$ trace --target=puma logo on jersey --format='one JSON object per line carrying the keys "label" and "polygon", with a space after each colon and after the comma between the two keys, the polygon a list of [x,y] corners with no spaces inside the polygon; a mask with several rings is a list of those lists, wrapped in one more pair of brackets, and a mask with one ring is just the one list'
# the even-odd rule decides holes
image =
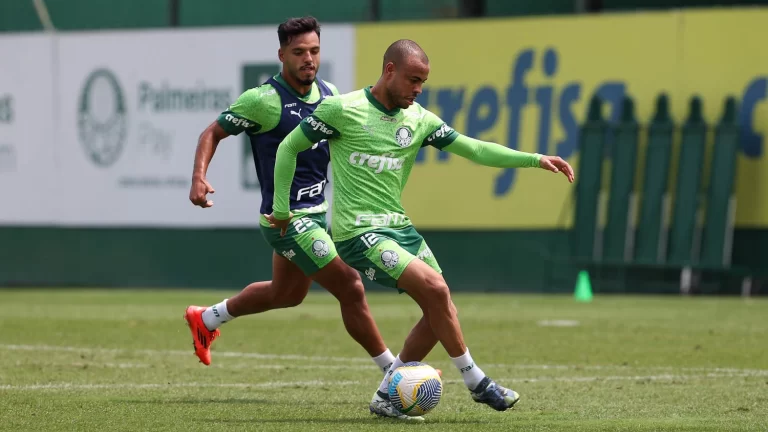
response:
{"label": "puma logo on jersey", "polygon": [[375,173],[380,173],[386,169],[387,170],[396,171],[401,169],[403,165],[404,159],[400,158],[393,158],[394,154],[384,154],[380,156],[371,155],[357,152],[350,153],[349,163],[353,165],[362,166],[366,165],[371,168],[375,169]]}
{"label": "puma logo on jersey", "polygon": [[293,110],[290,111],[290,115],[295,115],[299,117],[300,119],[302,118],[300,113],[301,111],[301,109],[299,109],[298,112],[297,112]]}

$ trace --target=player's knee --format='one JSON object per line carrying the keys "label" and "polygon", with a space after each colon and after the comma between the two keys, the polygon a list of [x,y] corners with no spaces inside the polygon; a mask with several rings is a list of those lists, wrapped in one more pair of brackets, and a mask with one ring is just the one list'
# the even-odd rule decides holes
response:
{"label": "player's knee", "polygon": [[283,291],[275,293],[275,297],[274,302],[278,308],[288,308],[295,307],[301,304],[305,298],[307,294],[306,290],[300,288],[304,287],[291,287]]}
{"label": "player's knee", "polygon": [[299,296],[294,294],[294,295],[287,296],[283,299],[282,303],[282,307],[285,308],[289,308],[299,306],[303,301],[305,297],[306,296]]}
{"label": "player's knee", "polygon": [[429,297],[430,301],[449,307],[453,307],[448,286],[443,278],[430,276],[426,278],[424,284],[426,293]]}
{"label": "player's knee", "polygon": [[362,281],[359,277],[356,272],[353,272],[346,278],[346,282],[343,287],[338,293],[337,298],[341,304],[345,305],[352,304],[361,304],[365,302],[365,290]]}

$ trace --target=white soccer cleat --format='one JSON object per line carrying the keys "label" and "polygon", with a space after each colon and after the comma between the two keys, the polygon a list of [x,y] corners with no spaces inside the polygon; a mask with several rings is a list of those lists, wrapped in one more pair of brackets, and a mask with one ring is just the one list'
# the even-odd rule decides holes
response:
{"label": "white soccer cleat", "polygon": [[369,408],[371,413],[381,417],[391,418],[404,421],[417,422],[423,422],[424,418],[420,416],[409,416],[401,413],[393,407],[388,395],[377,390],[372,399]]}

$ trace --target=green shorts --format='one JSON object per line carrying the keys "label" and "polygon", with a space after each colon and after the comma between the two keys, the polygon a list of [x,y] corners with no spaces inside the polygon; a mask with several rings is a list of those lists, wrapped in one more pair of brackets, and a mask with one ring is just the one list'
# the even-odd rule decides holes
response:
{"label": "green shorts", "polygon": [[397,282],[407,266],[414,258],[419,258],[439,273],[442,273],[436,259],[423,238],[412,225],[398,230],[386,228],[376,228],[354,238],[338,242],[337,247],[339,255],[347,264],[362,273],[370,280],[384,286],[397,288]]}
{"label": "green shorts", "polygon": [[298,215],[293,218],[288,226],[285,236],[281,236],[279,229],[261,226],[261,232],[267,242],[272,246],[275,251],[295,264],[309,277],[328,264],[338,255],[334,244],[326,230],[326,223],[325,212],[316,214]]}

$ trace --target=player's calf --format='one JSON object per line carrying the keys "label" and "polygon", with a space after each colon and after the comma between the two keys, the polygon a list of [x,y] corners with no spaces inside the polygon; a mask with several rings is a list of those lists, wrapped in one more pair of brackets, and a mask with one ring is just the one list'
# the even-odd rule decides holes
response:
{"label": "player's calf", "polygon": [[419,305],[428,321],[430,329],[441,343],[451,357],[463,355],[466,348],[456,313],[456,309],[452,302],[449,289],[443,277],[426,264],[418,260],[412,260],[398,281],[398,286],[406,291]]}

